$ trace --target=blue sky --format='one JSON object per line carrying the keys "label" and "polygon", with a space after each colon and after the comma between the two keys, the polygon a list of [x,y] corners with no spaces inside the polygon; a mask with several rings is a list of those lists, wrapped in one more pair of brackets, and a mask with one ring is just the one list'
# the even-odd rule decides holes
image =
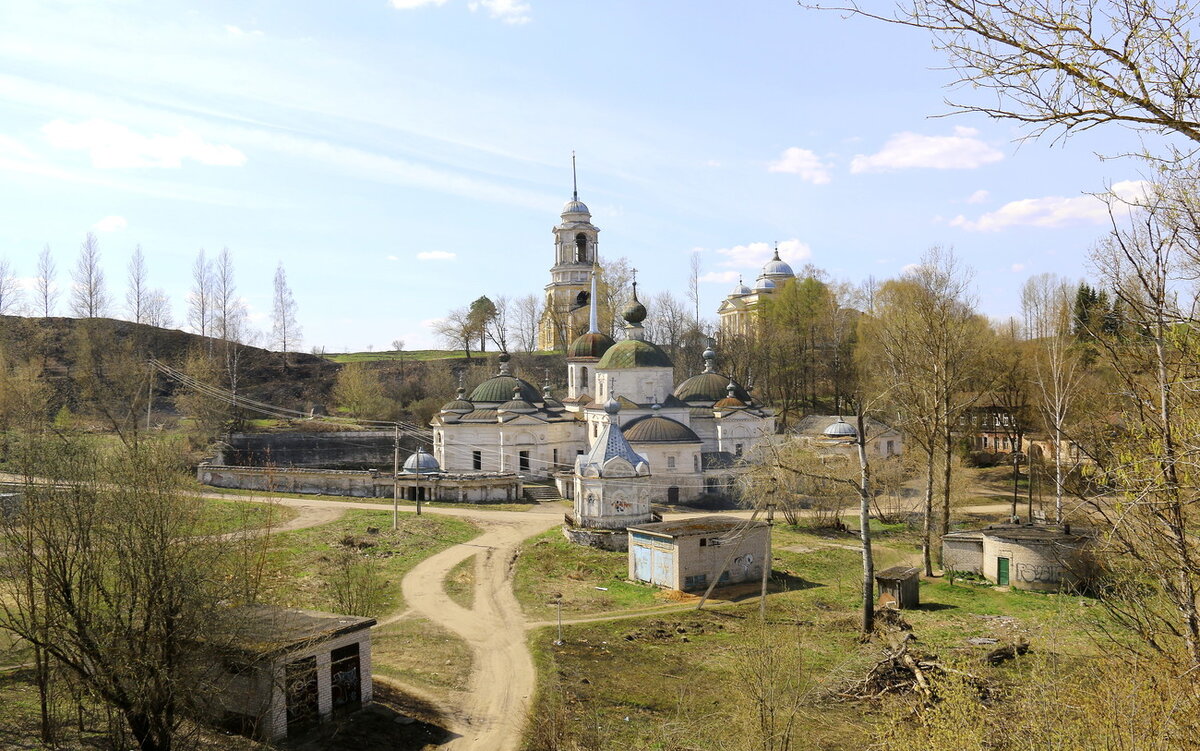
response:
{"label": "blue sky", "polygon": [[553,256],[551,229],[571,191],[570,153],[578,152],[580,192],[601,231],[601,255],[631,259],[647,292],[684,290],[690,252],[701,250],[703,309],[711,316],[739,273],[752,280],[776,240],[793,264],[811,262],[843,281],[894,277],[932,244],[948,245],[975,270],[980,307],[994,317],[1018,312],[1020,286],[1029,275],[1049,271],[1079,278],[1088,272],[1087,252],[1105,226],[1102,206],[1084,193],[1139,179],[1137,162],[1097,158],[1138,148],[1134,135],[1113,128],[1070,139],[1019,143],[1014,125],[975,116],[939,118],[952,74],[922,33],[800,8],[788,0],[741,2],[518,0],[405,0],[328,3],[217,0],[193,7],[169,1],[0,2],[0,251],[23,277],[33,276],[39,250],[49,242],[64,284],[85,232],[97,231],[112,297],[122,299],[126,263],[135,244],[146,253],[152,285],[165,288],[181,321],[196,250],[231,249],[241,292],[258,327],[268,329],[273,269],[282,260],[297,299],[305,347],[386,349],[398,337],[412,349],[436,344],[427,322],[481,295],[542,293]]}

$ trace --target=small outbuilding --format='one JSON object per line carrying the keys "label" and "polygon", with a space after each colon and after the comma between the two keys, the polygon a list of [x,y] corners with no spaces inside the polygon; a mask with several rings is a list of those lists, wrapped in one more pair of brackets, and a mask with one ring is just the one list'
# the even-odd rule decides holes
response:
{"label": "small outbuilding", "polygon": [[[629,578],[680,591],[704,590],[714,576],[718,576],[721,585],[762,579],[763,565],[770,565],[768,558],[768,526],[767,522],[717,516],[708,516],[681,520],[636,525],[628,528],[628,556]],[[728,569],[720,571],[728,559]]]}
{"label": "small outbuilding", "polygon": [[222,654],[213,658],[213,713],[225,727],[269,741],[300,735],[336,716],[356,711],[372,701],[372,685],[370,628],[377,623],[375,619],[267,606],[240,608],[230,616],[231,644],[222,647]]}
{"label": "small outbuilding", "polygon": [[880,604],[891,604],[900,609],[916,609],[919,605],[919,568],[903,566],[894,566],[874,574],[878,588]]}
{"label": "small outbuilding", "polygon": [[1071,530],[1069,525],[1016,524],[992,524],[980,530],[967,530],[948,533],[942,540],[943,566],[946,570],[979,574],[996,585],[1042,591],[1057,591],[1087,584],[1091,576],[1087,550],[1095,538],[1090,531]]}

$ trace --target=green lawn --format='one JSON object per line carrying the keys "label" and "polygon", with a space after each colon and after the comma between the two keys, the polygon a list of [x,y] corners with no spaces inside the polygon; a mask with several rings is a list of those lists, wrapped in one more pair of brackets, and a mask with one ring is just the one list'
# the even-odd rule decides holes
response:
{"label": "green lawn", "polygon": [[658,588],[626,581],[628,571],[627,554],[594,549],[568,542],[558,527],[525,541],[518,558],[514,578],[514,589],[519,602],[530,617],[545,619],[554,615],[558,610],[551,602],[559,592],[563,597],[563,617],[567,618],[608,611],[652,606],[661,602]]}
{"label": "green lawn", "polygon": [[241,530],[260,529],[268,526],[277,526],[295,518],[297,510],[276,504],[203,499],[203,508],[204,518],[201,526],[204,534],[219,534]]}
{"label": "green lawn", "polygon": [[[387,351],[340,353],[324,354],[325,359],[340,363],[388,361],[431,361],[436,360],[466,358],[465,350],[418,350],[397,352],[393,350]],[[480,353],[472,350],[471,358],[486,358],[496,353],[490,352]],[[540,351],[528,354],[547,355],[560,354],[560,351]]]}
{"label": "green lawn", "polygon": [[436,690],[444,689],[465,690],[472,667],[470,649],[461,638],[423,618],[412,617],[372,630],[372,668],[378,674],[421,687]]}
{"label": "green lawn", "polygon": [[[874,723],[890,705],[835,702],[830,694],[867,671],[880,654],[882,638],[863,644],[857,633],[861,609],[861,555],[855,535],[776,525],[773,531],[775,593],[769,597],[766,633],[759,626],[757,597],[744,604],[654,613],[631,619],[564,626],[564,646],[554,647],[554,626],[532,632],[530,638],[539,672],[539,688],[525,747],[529,751],[572,746],[602,749],[721,749],[742,746],[754,725],[740,698],[749,694],[747,671],[781,669],[802,677],[805,698],[799,717],[801,748],[858,749],[865,747]],[[1004,643],[1026,638],[1038,654],[1088,655],[1096,652],[1081,625],[1082,613],[1094,618],[1097,608],[1086,598],[957,585],[933,579],[920,584],[921,608],[902,612],[917,638],[915,648],[1004,681],[1010,668],[982,668],[979,661],[993,646],[969,644],[969,637],[989,637]],[[551,608],[538,605],[551,585],[537,586],[537,571],[550,581],[582,573],[581,589],[615,574],[625,555],[564,552],[548,538],[558,530],[530,541],[518,564],[517,587],[524,606],[543,617]],[[897,530],[884,531],[875,539],[876,568],[919,560],[915,534]],[[622,608],[614,598],[595,609]],[[628,608],[654,601],[634,600]]]}
{"label": "green lawn", "polygon": [[381,615],[397,611],[403,606],[400,582],[404,574],[423,559],[452,545],[467,541],[480,534],[479,528],[467,521],[444,516],[401,514],[398,530],[391,529],[391,512],[351,510],[332,524],[277,534],[269,556],[268,567],[271,599],[280,605],[325,610],[336,610],[335,583],[338,579],[340,562],[348,560],[365,565],[376,581],[370,588],[379,600],[370,615]]}

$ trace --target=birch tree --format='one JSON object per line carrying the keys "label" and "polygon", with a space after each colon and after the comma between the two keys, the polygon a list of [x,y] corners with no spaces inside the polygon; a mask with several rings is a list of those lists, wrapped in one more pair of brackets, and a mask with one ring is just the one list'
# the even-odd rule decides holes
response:
{"label": "birch tree", "polygon": [[72,277],[71,311],[74,316],[80,318],[96,318],[106,316],[109,300],[105,284],[104,273],[100,266],[100,256],[97,237],[89,231],[81,245],[79,256]]}
{"label": "birch tree", "polygon": [[147,271],[144,257],[140,245],[136,245],[130,260],[127,273],[126,310],[132,321],[139,324],[146,323],[146,310],[150,291],[147,285]]}
{"label": "birch tree", "polygon": [[288,363],[287,353],[297,349],[301,341],[301,330],[296,317],[297,307],[293,294],[288,284],[284,268],[281,262],[277,266],[274,278],[274,286],[272,324],[272,337],[274,345],[283,353],[285,367]]}
{"label": "birch tree", "polygon": [[23,309],[23,290],[10,262],[7,258],[0,258],[0,315],[19,315]]}
{"label": "birch tree", "polygon": [[39,255],[37,274],[35,281],[35,305],[37,313],[44,317],[51,317],[54,312],[55,306],[59,292],[56,281],[57,271],[56,265],[51,254],[50,246],[46,244]]}
{"label": "birch tree", "polygon": [[189,294],[187,320],[193,331],[202,337],[212,336],[211,326],[213,315],[213,275],[211,262],[207,260],[204,249],[200,249],[191,269],[192,285]]}
{"label": "birch tree", "polygon": [[529,294],[517,299],[514,304],[514,342],[518,350],[524,352],[532,352],[537,349],[538,331],[542,316],[542,305],[541,298],[535,294]]}
{"label": "birch tree", "polygon": [[1062,523],[1064,508],[1064,481],[1065,465],[1063,447],[1067,439],[1066,428],[1084,371],[1078,348],[1072,335],[1073,303],[1074,292],[1071,284],[1065,279],[1049,273],[1029,278],[1022,291],[1022,305],[1027,333],[1033,347],[1032,376],[1039,411],[1050,434],[1055,480],[1055,520]]}

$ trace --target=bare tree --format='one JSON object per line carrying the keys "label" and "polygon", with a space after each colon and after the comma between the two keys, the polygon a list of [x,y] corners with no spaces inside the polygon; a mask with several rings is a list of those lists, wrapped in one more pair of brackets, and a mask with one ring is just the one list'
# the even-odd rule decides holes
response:
{"label": "bare tree", "polygon": [[509,347],[514,309],[514,304],[508,296],[500,295],[492,303],[493,314],[483,321],[483,330],[486,338],[494,344],[498,351],[507,352]]}
{"label": "bare tree", "polygon": [[530,294],[517,299],[514,304],[514,323],[513,330],[515,347],[520,351],[531,352],[536,350],[538,339],[538,330],[542,317],[542,300],[537,294]]}
{"label": "bare tree", "polygon": [[126,310],[134,323],[145,323],[146,308],[150,291],[147,285],[147,271],[144,257],[139,243],[135,248],[130,260],[127,273]]}
{"label": "bare tree", "polygon": [[298,348],[301,341],[301,330],[296,318],[297,305],[287,280],[285,271],[281,262],[277,266],[274,279],[273,314],[272,338],[274,343],[284,355],[285,367],[287,363],[287,353]]}
{"label": "bare tree", "polygon": [[103,271],[100,266],[100,257],[97,238],[94,233],[88,232],[80,248],[80,253],[72,277],[73,282],[71,308],[72,315],[79,318],[97,318],[106,316],[109,302],[106,290]]}
{"label": "bare tree", "polygon": [[7,258],[0,258],[0,315],[19,315],[23,309],[23,290],[10,263]]}
{"label": "bare tree", "polygon": [[211,262],[207,261],[204,249],[200,249],[192,267],[192,284],[188,300],[188,322],[194,332],[203,337],[212,335],[213,305],[213,275]]}
{"label": "bare tree", "polygon": [[155,288],[148,293],[144,307],[144,324],[162,328],[170,328],[173,324],[173,316],[171,311],[169,298],[161,288]]}
{"label": "bare tree", "polygon": [[47,243],[39,255],[38,270],[35,282],[36,310],[42,317],[52,317],[58,295],[56,280],[57,269],[52,256],[50,247]]}
{"label": "bare tree", "polygon": [[966,91],[985,90],[995,95],[992,102],[982,105],[949,101],[956,112],[984,113],[990,117],[1015,120],[1030,126],[1035,137],[1057,129],[1061,136],[1115,122],[1145,133],[1173,133],[1200,144],[1200,100],[1191,93],[1200,90],[1200,71],[1194,63],[1200,53],[1195,40],[1200,10],[1191,0],[1120,0],[1065,2],[1061,0],[992,0],[983,3],[960,0],[901,0],[893,16],[866,11],[853,2],[842,8],[858,15],[931,31],[935,47],[944,52],[960,78],[951,85]]}
{"label": "bare tree", "polygon": [[695,324],[700,326],[700,289],[701,257],[699,251],[694,251],[690,254],[687,299],[694,304]]}
{"label": "bare tree", "polygon": [[1064,444],[1067,439],[1066,427],[1083,375],[1082,360],[1071,331],[1073,316],[1073,288],[1067,280],[1048,273],[1029,278],[1023,289],[1022,302],[1028,337],[1033,340],[1032,372],[1038,407],[1050,434],[1055,472],[1055,517],[1060,523],[1063,519],[1064,477]]}
{"label": "bare tree", "polygon": [[215,337],[229,342],[236,339],[236,333],[240,330],[244,309],[238,297],[231,254],[228,247],[224,247],[213,265],[213,325]]}
{"label": "bare tree", "polygon": [[471,348],[477,337],[475,319],[468,307],[460,307],[450,311],[446,317],[434,323],[432,327],[435,334],[451,349],[463,349],[467,358],[471,360]]}

